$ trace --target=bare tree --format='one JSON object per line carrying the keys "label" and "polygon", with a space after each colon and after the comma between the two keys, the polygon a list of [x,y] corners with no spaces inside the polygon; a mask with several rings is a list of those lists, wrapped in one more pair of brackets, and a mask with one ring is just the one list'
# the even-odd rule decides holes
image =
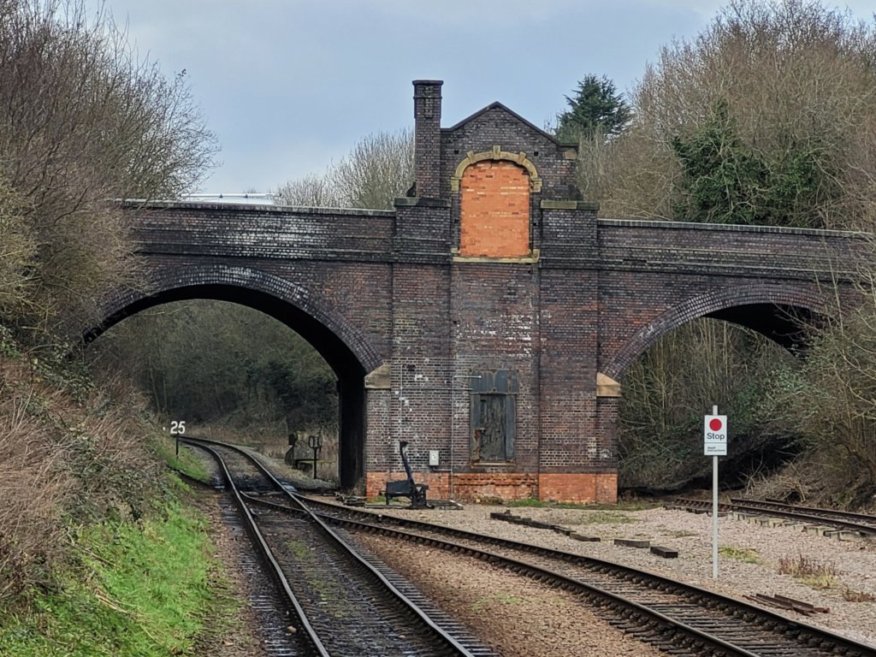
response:
{"label": "bare tree", "polygon": [[795,429],[803,439],[810,460],[817,464],[819,472],[818,483],[841,503],[857,506],[870,504],[876,495],[876,253],[871,253],[869,260],[863,264],[858,281],[860,303],[853,309],[836,306],[827,327],[813,332],[813,340],[805,362],[800,371],[782,371],[775,396],[776,416],[778,421]]}
{"label": "bare tree", "polygon": [[[602,179],[587,185],[599,194],[606,215],[693,219],[685,196],[691,191],[691,170],[687,170],[673,142],[701,147],[718,111],[726,111],[726,135],[720,155],[758,164],[742,173],[746,203],[766,204],[766,214],[788,225],[820,225],[833,228],[873,226],[876,219],[876,20],[856,23],[849,14],[808,0],[733,0],[695,41],[680,41],[662,49],[658,63],[648,67],[632,98],[634,118],[629,129],[601,150],[583,149],[585,160],[597,159],[581,169]],[[712,180],[718,188],[725,186],[715,198],[733,199],[739,181],[730,175]],[[705,171],[714,171],[721,158]]]}
{"label": "bare tree", "polygon": [[192,101],[183,72],[167,80],[154,64],[133,58],[124,36],[104,14],[88,21],[82,0],[0,0],[0,166],[9,186],[21,200],[21,215],[37,249],[18,270],[29,278],[30,305],[33,311],[25,323],[51,329],[57,322],[90,312],[103,287],[124,280],[131,268],[127,227],[120,211],[106,201],[116,198],[171,198],[192,187],[211,160],[214,145]]}
{"label": "bare tree", "polygon": [[303,207],[341,207],[343,204],[337,191],[330,180],[331,170],[322,175],[309,174],[299,179],[291,180],[283,184],[273,192],[275,201],[284,205]]}
{"label": "bare tree", "polygon": [[413,136],[410,130],[403,130],[396,133],[376,133],[361,139],[347,155],[321,175],[311,175],[282,184],[274,193],[276,201],[288,205],[382,209],[390,209],[395,198],[402,196],[414,181]]}

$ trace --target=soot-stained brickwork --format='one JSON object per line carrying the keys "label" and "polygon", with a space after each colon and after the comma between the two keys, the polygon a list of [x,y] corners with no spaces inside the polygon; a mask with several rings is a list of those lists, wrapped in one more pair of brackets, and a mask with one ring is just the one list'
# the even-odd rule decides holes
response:
{"label": "soot-stained brickwork", "polygon": [[[183,203],[128,204],[145,278],[137,287],[108,294],[104,323],[88,332],[90,338],[127,315],[162,302],[191,298],[226,299],[267,312],[299,332],[321,352],[338,375],[341,404],[341,484],[375,496],[387,480],[403,476],[397,441],[408,440],[416,478],[429,484],[431,496],[469,499],[533,497],[569,501],[613,501],[616,495],[616,421],[625,369],[661,335],[697,317],[708,316],[744,324],[790,346],[797,338],[790,314],[833,314],[833,280],[844,281],[865,241],[863,236],[837,232],[596,218],[596,206],[581,198],[575,186],[575,146],[561,143],[497,102],[449,128],[441,128],[441,82],[425,80],[414,82],[416,178],[412,196],[397,200],[394,212]],[[477,223],[472,240],[466,220],[473,206]],[[480,194],[474,206],[466,205],[468,192]],[[438,466],[428,464],[431,450],[438,452]],[[843,295],[853,298],[851,287],[841,283]]]}

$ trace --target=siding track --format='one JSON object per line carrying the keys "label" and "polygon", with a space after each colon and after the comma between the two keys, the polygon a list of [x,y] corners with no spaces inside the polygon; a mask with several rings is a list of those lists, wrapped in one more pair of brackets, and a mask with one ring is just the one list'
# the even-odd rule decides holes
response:
{"label": "siding track", "polygon": [[473,556],[576,593],[603,612],[607,620],[637,637],[674,654],[705,655],[756,655],[764,657],[823,657],[841,655],[848,657],[876,656],[876,648],[726,596],[650,573],[603,560],[407,519],[379,515],[308,499],[311,506],[318,506],[331,522],[347,527],[351,534],[360,531],[377,533]]}

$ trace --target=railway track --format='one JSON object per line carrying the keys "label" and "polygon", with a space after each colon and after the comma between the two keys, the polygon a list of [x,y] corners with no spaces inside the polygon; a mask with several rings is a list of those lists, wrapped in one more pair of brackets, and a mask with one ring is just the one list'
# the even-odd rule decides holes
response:
{"label": "railway track", "polygon": [[[769,500],[760,500],[741,498],[731,498],[729,503],[719,504],[719,511],[764,514],[794,520],[805,523],[828,525],[841,530],[856,532],[863,535],[876,536],[876,516],[856,513],[787,504]],[[710,512],[712,507],[711,501],[676,498],[666,504],[667,508],[677,508],[700,512]]]}
{"label": "railway track", "polygon": [[[679,583],[661,576],[602,560],[412,520],[392,518],[347,509],[309,499],[311,504],[320,506],[325,517],[354,531],[374,532],[473,556],[581,594],[603,609],[611,623],[668,652],[690,654],[825,657],[829,655],[876,656],[876,649],[827,631],[785,617],[759,607],[700,588]],[[490,544],[491,550],[483,549],[484,544]]]}
{"label": "railway track", "polygon": [[[408,519],[385,516],[306,497],[308,506],[320,509],[319,516],[327,524],[342,528],[353,537],[362,532],[381,534],[399,540],[428,545],[479,559],[578,594],[610,623],[638,638],[671,654],[779,657],[876,656],[876,649],[836,634],[780,615],[744,602],[647,572],[598,559]],[[247,501],[261,508],[287,514],[298,513],[286,499],[274,501],[252,496]]]}
{"label": "railway track", "polygon": [[[262,465],[243,450],[205,440],[187,439],[188,443],[205,450],[215,458],[249,532],[295,617],[289,644],[272,654],[302,656],[379,655],[487,657],[493,654],[447,617],[438,618],[414,589],[398,578],[388,577],[373,559],[362,555],[335,529],[309,510],[306,504],[275,479]],[[278,502],[270,506],[253,504],[254,495],[277,492]]]}

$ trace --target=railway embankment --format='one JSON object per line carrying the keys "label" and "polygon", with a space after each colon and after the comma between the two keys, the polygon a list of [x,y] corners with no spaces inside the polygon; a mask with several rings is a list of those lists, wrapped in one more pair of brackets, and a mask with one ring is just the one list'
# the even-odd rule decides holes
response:
{"label": "railway embankment", "polygon": [[[224,565],[234,547],[211,520],[211,508],[195,501],[194,493],[167,469],[163,456],[173,457],[173,446],[161,438],[135,394],[117,381],[96,381],[73,363],[26,350],[3,331],[0,335],[0,654],[21,657],[50,657],[54,655],[112,655],[120,657],[205,654],[258,655],[243,639],[235,639],[241,650],[226,646],[229,631],[244,636],[237,598],[240,584]],[[195,461],[175,463],[197,475],[199,466]],[[212,648],[221,646],[232,652],[220,653]]]}

